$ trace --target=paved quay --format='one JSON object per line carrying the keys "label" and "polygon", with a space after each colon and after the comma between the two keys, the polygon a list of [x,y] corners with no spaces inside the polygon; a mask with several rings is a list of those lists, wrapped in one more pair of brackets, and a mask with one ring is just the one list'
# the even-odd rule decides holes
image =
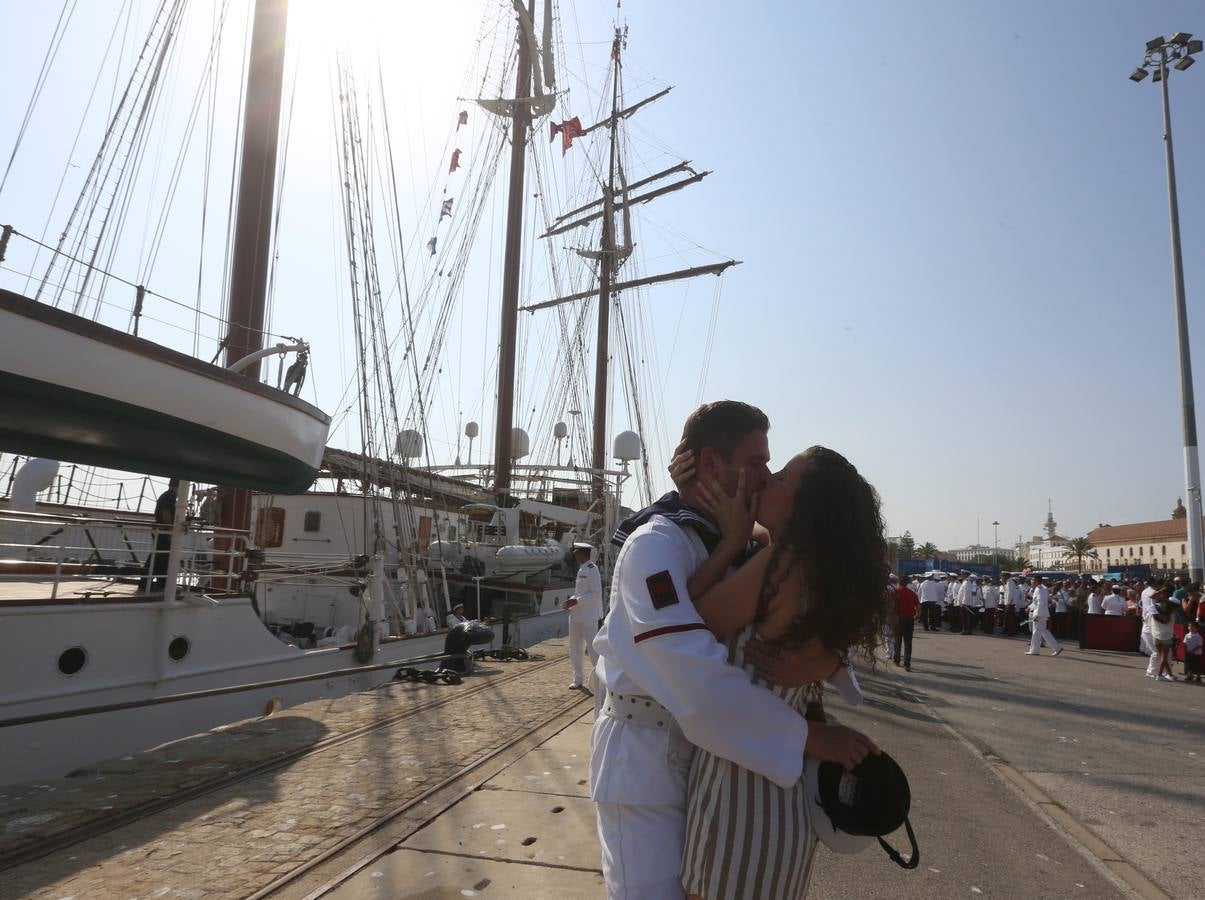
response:
{"label": "paved quay", "polygon": [[[1069,641],[1060,657],[1023,655],[1029,642],[1000,636],[921,632],[917,633],[911,674],[885,663],[882,680],[870,679],[870,704],[845,718],[879,737],[913,734],[914,760],[899,756],[913,783],[914,808],[929,812],[913,817],[920,840],[931,849],[920,869],[943,880],[960,871],[936,896],[965,896],[968,884],[979,888],[978,895],[1041,897],[1085,895],[1195,898],[1205,896],[1199,856],[1205,793],[1205,687],[1182,682],[1160,683],[1144,677],[1146,656],[1079,649]],[[820,867],[822,875],[835,871],[873,892],[877,872],[889,873],[893,866],[866,868],[829,856]],[[1006,815],[995,795],[1015,809],[1018,798],[1033,813],[1028,818]],[[1085,877],[1084,863],[1109,880],[1099,887]],[[982,795],[968,805],[966,795]],[[854,896],[838,892],[819,896]]]}
{"label": "paved quay", "polygon": [[[205,765],[254,766],[269,752],[346,735],[344,742],[0,874],[0,897],[260,897],[302,898],[601,897],[602,883],[587,778],[592,704],[588,695],[567,692],[563,640],[539,646],[545,661],[486,664],[486,673],[457,687],[406,684],[291,710],[155,750],[153,769],[175,789]],[[1144,679],[1142,657],[1068,649],[1058,658],[1026,658],[1018,638],[918,634],[911,674],[884,663],[862,677],[868,701],[860,708],[829,707],[844,722],[867,731],[905,767],[913,789],[912,821],[923,854],[917,871],[903,871],[875,847],[852,858],[821,850],[811,896],[824,898],[1065,897],[1199,897],[1204,892],[1182,876],[1201,830],[1192,824],[1205,803],[1200,766],[1205,688]],[[147,782],[147,769],[120,762],[25,794],[25,820],[57,810],[60,815],[88,815],[99,806],[135,803],[123,793]],[[397,723],[357,737],[356,728],[409,708],[418,711]],[[66,806],[45,797],[77,787],[85,797]],[[902,831],[889,840],[906,851]]]}
{"label": "paved quay", "polygon": [[[258,720],[228,726],[133,757],[111,761],[63,779],[0,790],[0,855],[24,852],[83,827],[98,833],[50,854],[0,871],[0,897],[102,898],[115,897],[250,897],[385,826],[403,828],[426,820],[433,790],[487,762],[499,766],[540,742],[542,731],[556,730],[592,708],[588,695],[566,690],[569,671],[564,638],[533,647],[531,662],[482,661],[480,672],[458,686],[399,683],[348,697],[304,704]],[[172,798],[190,791],[199,794],[176,804]],[[157,802],[167,808],[136,815]],[[217,778],[224,782],[217,790],[204,789]],[[123,815],[134,820],[113,827]]]}

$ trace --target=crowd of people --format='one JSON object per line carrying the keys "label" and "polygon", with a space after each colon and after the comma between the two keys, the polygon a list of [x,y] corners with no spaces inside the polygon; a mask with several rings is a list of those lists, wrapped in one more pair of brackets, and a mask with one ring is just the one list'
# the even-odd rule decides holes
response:
{"label": "crowd of people", "polygon": [[1062,650],[1060,639],[1078,638],[1088,615],[1130,616],[1142,619],[1140,650],[1150,655],[1146,675],[1161,681],[1174,681],[1176,625],[1183,625],[1183,673],[1185,680],[1202,683],[1202,631],[1205,627],[1205,603],[1201,603],[1202,585],[1176,576],[1110,580],[1099,576],[1081,575],[1058,580],[1007,573],[997,578],[963,572],[958,573],[932,572],[895,579],[891,590],[895,616],[886,636],[888,655],[907,670],[911,671],[912,638],[918,618],[925,631],[939,631],[944,625],[952,632],[1015,635],[1028,631],[1030,642],[1029,655],[1038,655],[1044,643],[1056,657]]}

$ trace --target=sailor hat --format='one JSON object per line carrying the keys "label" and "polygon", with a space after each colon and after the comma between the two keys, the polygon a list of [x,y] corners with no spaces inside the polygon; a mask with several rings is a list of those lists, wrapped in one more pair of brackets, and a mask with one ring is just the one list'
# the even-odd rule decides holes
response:
{"label": "sailor hat", "polygon": [[576,542],[572,544],[572,550],[586,550],[592,552],[594,548],[591,544],[584,542]]}
{"label": "sailor hat", "polygon": [[[816,837],[833,851],[844,854],[859,854],[877,840],[893,861],[905,869],[915,868],[919,863],[920,854],[908,816],[910,805],[910,790],[906,776],[897,763],[886,753],[868,755],[853,771],[847,771],[839,764],[807,757],[804,776],[811,828]],[[901,826],[905,827],[911,846],[911,858],[906,860],[882,838]]]}

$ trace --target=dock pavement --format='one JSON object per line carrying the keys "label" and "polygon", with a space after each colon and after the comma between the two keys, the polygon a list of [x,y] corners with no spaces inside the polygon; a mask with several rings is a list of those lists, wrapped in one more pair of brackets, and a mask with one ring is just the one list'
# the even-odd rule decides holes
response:
{"label": "dock pavement", "polygon": [[[423,898],[482,897],[602,897],[603,890],[587,780],[592,701],[588,693],[568,691],[564,640],[539,645],[531,662],[491,662],[461,686],[399,684],[334,701],[315,702],[202,735],[50,783],[0,790],[0,860],[47,841],[67,844],[0,872],[0,897],[76,898],[141,897]],[[1202,832],[1191,824],[1205,804],[1200,762],[1205,687],[1145,680],[1141,656],[1067,649],[1060,657],[1025,657],[1018,638],[919,633],[911,673],[882,662],[861,676],[868,701],[856,710],[828,701],[839,720],[870,733],[907,771],[913,792],[912,820],[922,852],[917,870],[900,870],[876,847],[857,856],[838,856],[822,848],[810,896],[823,898],[1058,897],[1200,897],[1194,845]],[[889,839],[902,850],[907,846],[901,831]]]}

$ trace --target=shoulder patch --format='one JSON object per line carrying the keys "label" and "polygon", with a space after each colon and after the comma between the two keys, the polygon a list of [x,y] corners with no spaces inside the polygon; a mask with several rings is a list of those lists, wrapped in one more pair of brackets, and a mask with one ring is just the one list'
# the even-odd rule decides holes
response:
{"label": "shoulder patch", "polygon": [[651,600],[655,609],[661,609],[678,603],[679,599],[674,586],[672,577],[667,569],[648,577],[646,580]]}

